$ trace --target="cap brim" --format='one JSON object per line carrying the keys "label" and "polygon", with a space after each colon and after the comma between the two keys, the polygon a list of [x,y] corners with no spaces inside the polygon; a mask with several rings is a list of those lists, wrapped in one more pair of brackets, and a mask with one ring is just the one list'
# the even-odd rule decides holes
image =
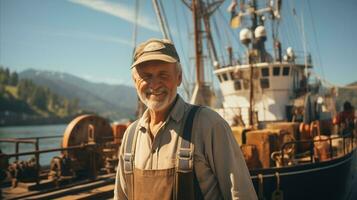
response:
{"label": "cap brim", "polygon": [[131,65],[131,69],[132,68],[144,62],[155,60],[158,60],[171,63],[176,63],[177,61],[178,60],[170,56],[161,54],[159,55],[147,55],[142,56]]}

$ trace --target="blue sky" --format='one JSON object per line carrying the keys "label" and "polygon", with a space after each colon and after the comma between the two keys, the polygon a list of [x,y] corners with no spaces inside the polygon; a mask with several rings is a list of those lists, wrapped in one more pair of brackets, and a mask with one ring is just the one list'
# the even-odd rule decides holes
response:
{"label": "blue sky", "polygon": [[[135,18],[135,1],[127,0],[0,0],[0,64],[13,70],[20,71],[30,68],[42,70],[52,70],[70,73],[97,82],[116,83],[132,85],[129,69],[133,47],[133,34]],[[285,47],[292,45],[302,50],[301,30],[294,29],[297,21],[304,19],[304,28],[307,40],[307,49],[312,53],[316,72],[333,84],[343,85],[357,80],[357,65],[355,59],[357,55],[357,11],[357,1],[353,0],[338,1],[334,0],[285,0],[282,5],[291,12],[294,7],[297,12],[297,17],[283,18],[281,25],[287,25],[288,28],[282,28],[281,36],[284,32],[290,36],[282,40],[288,43]],[[188,72],[192,76],[192,70],[188,70],[189,57],[186,53],[193,53],[193,45],[188,42],[191,37],[187,31],[191,19],[191,15],[188,9],[182,5],[181,1],[165,0],[164,5],[167,10],[168,18],[175,43],[184,43],[177,47]],[[140,0],[138,23],[138,43],[152,37],[161,37],[154,12],[150,0]],[[221,8],[221,12],[228,19],[226,9],[230,1],[226,1]],[[234,30],[236,37],[238,37],[238,30]]]}

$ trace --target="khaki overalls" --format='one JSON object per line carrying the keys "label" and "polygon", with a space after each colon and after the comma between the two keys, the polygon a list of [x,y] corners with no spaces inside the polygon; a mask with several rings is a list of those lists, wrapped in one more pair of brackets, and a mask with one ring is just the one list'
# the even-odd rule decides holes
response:
{"label": "khaki overalls", "polygon": [[180,135],[178,143],[179,147],[177,151],[176,163],[176,167],[174,168],[158,170],[143,170],[135,168],[133,164],[135,153],[135,143],[137,135],[136,125],[135,123],[129,131],[124,153],[124,177],[127,187],[128,200],[186,200],[203,199],[201,191],[199,187],[198,182],[193,169],[193,154],[194,150],[191,141],[191,136],[193,121],[196,111],[200,108],[197,106],[191,106],[190,111],[185,115],[186,120]]}

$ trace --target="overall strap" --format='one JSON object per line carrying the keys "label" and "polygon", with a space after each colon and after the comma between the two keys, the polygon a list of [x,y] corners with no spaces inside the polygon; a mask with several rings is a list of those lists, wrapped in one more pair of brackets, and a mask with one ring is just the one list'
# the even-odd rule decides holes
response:
{"label": "overall strap", "polygon": [[124,151],[123,159],[124,161],[124,171],[127,175],[128,174],[133,172],[133,162],[135,149],[135,143],[133,146],[134,141],[136,141],[136,132],[138,120],[136,120],[132,125],[130,128],[130,131],[129,129],[128,134]]}
{"label": "overall strap", "polygon": [[195,114],[199,110],[200,106],[194,105],[190,108],[190,110],[188,114],[184,125],[183,132],[179,141],[179,146],[177,156],[176,181],[175,194],[176,194],[174,198],[179,199],[203,199],[202,191],[199,186],[197,178],[193,167],[193,163],[194,147],[192,143],[192,131]]}
{"label": "overall strap", "polygon": [[124,177],[126,184],[128,199],[133,199],[134,197],[134,178],[133,174],[134,162],[134,155],[136,143],[137,133],[137,125],[139,120],[136,120],[132,125],[128,131],[128,134],[125,147],[124,148],[124,153],[123,157],[124,163],[123,169],[124,167]]}
{"label": "overall strap", "polygon": [[199,106],[194,105],[190,110],[187,117],[185,122],[183,131],[182,136],[179,143],[178,156],[178,162],[177,171],[180,172],[187,172],[192,171],[193,163],[193,146],[191,142],[191,135],[193,124],[194,117],[199,107]]}

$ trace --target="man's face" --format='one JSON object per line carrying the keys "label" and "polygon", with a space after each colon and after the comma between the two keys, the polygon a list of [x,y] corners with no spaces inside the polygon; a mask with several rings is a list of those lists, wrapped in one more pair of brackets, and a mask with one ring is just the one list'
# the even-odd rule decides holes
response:
{"label": "man's face", "polygon": [[133,77],[138,95],[142,102],[150,109],[154,111],[161,111],[167,108],[174,100],[176,96],[177,92],[177,88],[181,83],[182,77],[176,68],[176,63],[171,63],[160,61],[148,61],[134,68],[133,69]]}

